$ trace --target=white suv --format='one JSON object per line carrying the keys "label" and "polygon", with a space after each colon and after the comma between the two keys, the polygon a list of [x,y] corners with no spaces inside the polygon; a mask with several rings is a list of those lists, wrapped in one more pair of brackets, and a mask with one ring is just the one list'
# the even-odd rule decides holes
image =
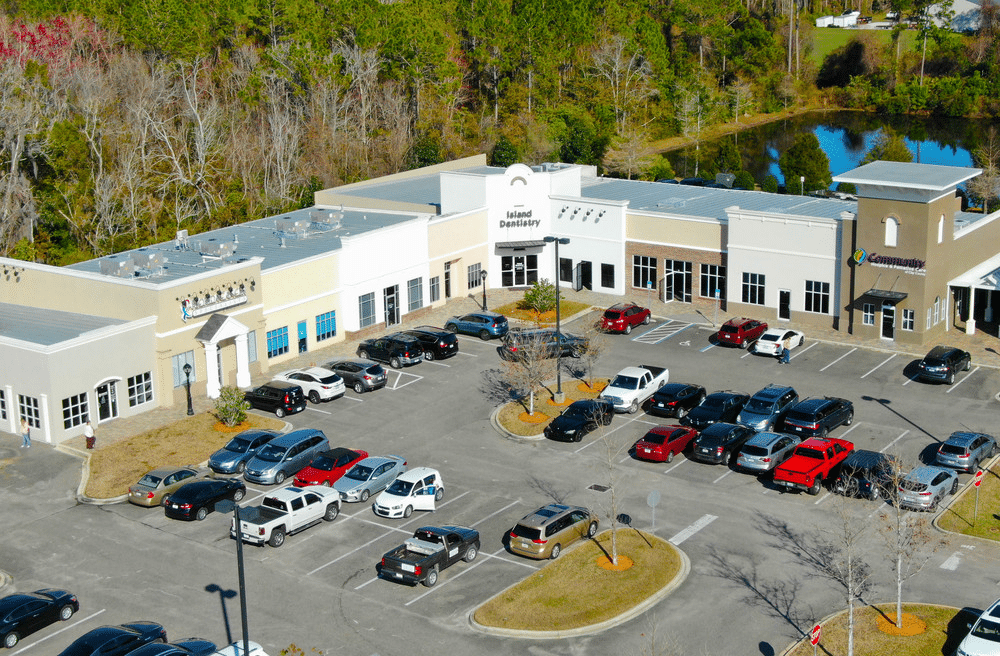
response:
{"label": "white suv", "polygon": [[277,374],[273,379],[294,383],[302,387],[304,393],[312,404],[339,398],[345,394],[345,386],[343,378],[331,370],[320,367],[312,367],[304,369],[294,369]]}
{"label": "white suv", "polygon": [[418,467],[400,474],[392,484],[376,498],[372,508],[376,515],[393,518],[409,517],[413,510],[434,511],[436,502],[442,500],[444,493],[444,484],[438,471],[427,467]]}
{"label": "white suv", "polygon": [[956,656],[994,656],[1000,652],[1000,599],[984,611],[972,626],[970,632],[962,641],[956,651]]}

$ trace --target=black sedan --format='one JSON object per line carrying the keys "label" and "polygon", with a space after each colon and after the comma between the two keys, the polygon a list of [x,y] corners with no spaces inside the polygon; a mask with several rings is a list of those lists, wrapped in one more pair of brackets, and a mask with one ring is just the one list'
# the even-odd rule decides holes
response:
{"label": "black sedan", "polygon": [[79,608],[78,597],[68,591],[53,589],[42,589],[34,592],[9,595],[0,599],[0,634],[5,648],[13,648],[23,637],[35,632],[57,621],[69,619]]}
{"label": "black sedan", "polygon": [[189,638],[175,643],[153,643],[145,645],[134,651],[128,652],[128,656],[210,656],[216,653],[216,646],[213,642],[197,638]]}
{"label": "black sedan", "polygon": [[606,426],[610,424],[614,415],[614,405],[606,399],[597,398],[592,400],[579,400],[574,402],[557,417],[552,420],[544,430],[545,436],[554,440],[579,442],[588,433],[596,429],[598,424]]}
{"label": "black sedan", "polygon": [[682,419],[680,423],[700,430],[714,423],[723,422],[734,423],[737,417],[749,400],[749,395],[737,392],[715,392],[706,397],[700,405],[693,409]]}
{"label": "black sedan", "polygon": [[702,403],[706,397],[706,389],[699,385],[683,383],[668,383],[659,388],[647,403],[646,412],[652,415],[658,416],[682,418],[690,411]]}
{"label": "black sedan", "polygon": [[456,335],[441,328],[429,326],[421,326],[403,332],[407,335],[419,341],[424,350],[424,359],[429,361],[445,359],[458,353],[459,345]]}
{"label": "black sedan", "polygon": [[61,652],[58,656],[124,656],[146,644],[154,642],[167,642],[167,636],[164,627],[154,622],[138,621],[116,626],[104,626],[96,628],[86,633]]}
{"label": "black sedan", "polygon": [[164,499],[163,504],[165,514],[168,518],[187,520],[203,520],[214,508],[219,501],[230,500],[237,502],[244,498],[246,491],[245,482],[236,478],[200,480],[185,484]]}

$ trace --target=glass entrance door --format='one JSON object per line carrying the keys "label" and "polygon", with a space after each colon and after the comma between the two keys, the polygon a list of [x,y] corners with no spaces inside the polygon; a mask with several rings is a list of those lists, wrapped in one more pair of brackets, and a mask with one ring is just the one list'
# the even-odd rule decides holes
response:
{"label": "glass entrance door", "polygon": [[398,301],[399,292],[398,285],[394,285],[384,289],[385,322],[387,326],[393,325],[399,323],[400,318],[399,314]]}
{"label": "glass entrance door", "polygon": [[114,418],[118,416],[117,396],[116,381],[110,381],[100,385],[96,389],[99,412],[99,420],[102,421]]}
{"label": "glass entrance door", "polygon": [[895,307],[892,305],[887,303],[882,305],[882,338],[889,339],[894,339],[895,311]]}
{"label": "glass entrance door", "polygon": [[779,297],[778,318],[784,320],[790,319],[790,290],[779,290]]}

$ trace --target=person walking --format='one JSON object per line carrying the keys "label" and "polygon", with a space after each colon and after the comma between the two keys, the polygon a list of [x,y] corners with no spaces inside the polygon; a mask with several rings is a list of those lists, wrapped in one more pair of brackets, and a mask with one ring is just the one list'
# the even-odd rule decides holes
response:
{"label": "person walking", "polygon": [[31,444],[30,431],[30,426],[26,419],[22,417],[21,424],[22,448],[30,448]]}
{"label": "person walking", "polygon": [[96,442],[96,437],[95,432],[89,420],[85,421],[84,434],[86,441],[86,449],[94,449]]}
{"label": "person walking", "polygon": [[790,345],[791,339],[789,338],[783,341],[780,362],[780,364],[786,364],[790,362]]}

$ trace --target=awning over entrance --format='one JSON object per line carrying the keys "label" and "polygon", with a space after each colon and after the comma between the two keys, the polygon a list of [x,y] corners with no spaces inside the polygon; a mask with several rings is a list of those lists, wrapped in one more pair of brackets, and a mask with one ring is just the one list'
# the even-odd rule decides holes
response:
{"label": "awning over entrance", "polygon": [[531,240],[527,241],[498,242],[494,245],[499,249],[524,249],[544,246],[546,242],[542,240]]}
{"label": "awning over entrance", "polygon": [[873,288],[865,292],[864,295],[894,304],[903,300],[907,297],[907,293],[898,291],[877,289]]}

